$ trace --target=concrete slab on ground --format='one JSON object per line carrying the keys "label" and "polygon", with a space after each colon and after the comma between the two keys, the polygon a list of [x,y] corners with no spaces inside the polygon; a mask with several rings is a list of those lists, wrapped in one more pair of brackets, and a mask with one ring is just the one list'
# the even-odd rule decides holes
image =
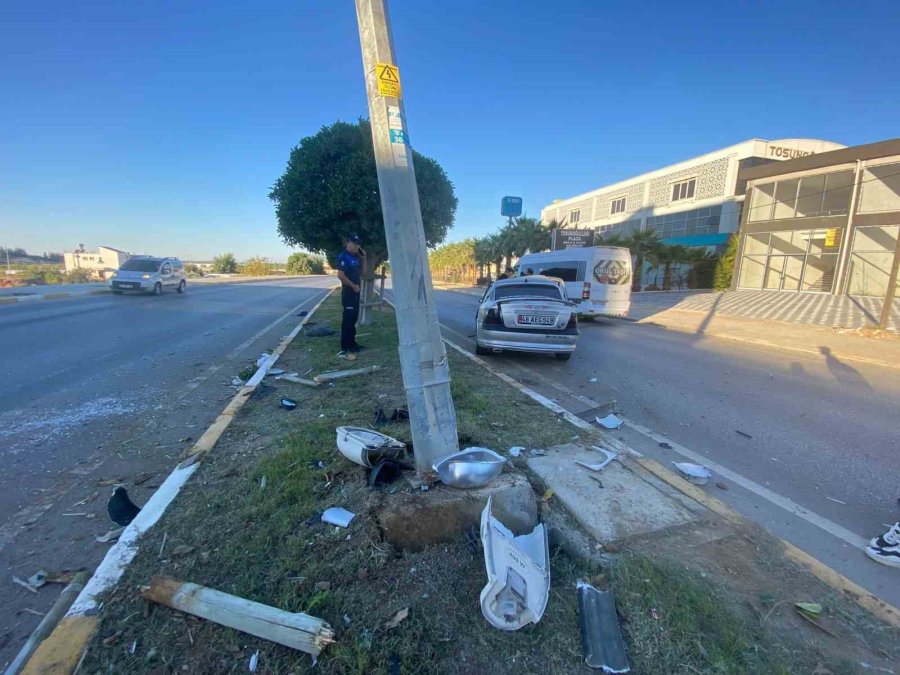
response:
{"label": "concrete slab on ground", "polygon": [[[546,455],[527,459],[527,464],[555,494],[561,503],[584,529],[600,543],[622,542],[658,531],[695,522],[702,514],[702,507],[647,475],[633,471],[620,461],[614,461],[598,474],[576,464],[576,459],[591,464],[601,463],[605,458],[601,453],[580,445],[563,445],[548,449]],[[599,477],[602,486],[591,476]]]}
{"label": "concrete slab on ground", "polygon": [[400,549],[416,551],[429,545],[457,540],[467,530],[478,527],[488,496],[493,496],[492,514],[517,535],[529,532],[537,525],[537,500],[529,481],[521,473],[505,472],[485,488],[462,490],[438,484],[426,492],[398,493],[389,496],[377,513],[376,518],[385,535],[385,539]]}

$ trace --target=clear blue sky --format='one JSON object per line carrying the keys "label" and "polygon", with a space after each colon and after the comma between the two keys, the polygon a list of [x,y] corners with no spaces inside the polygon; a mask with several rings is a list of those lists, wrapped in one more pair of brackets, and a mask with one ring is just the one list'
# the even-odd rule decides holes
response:
{"label": "clear blue sky", "polygon": [[[460,204],[451,240],[486,233],[501,225],[498,201],[504,193],[524,196],[526,212],[536,216],[545,203],[753,137],[816,137],[853,145],[897,136],[900,117],[900,72],[897,53],[900,2],[610,2],[562,0],[555,2],[393,0],[390,5],[411,136],[416,149],[439,160],[455,184]],[[106,244],[134,251],[205,258],[224,251],[284,260],[289,251],[278,239],[268,189],[283,169],[291,147],[326,124],[367,114],[353,1],[278,1],[78,2],[6,0],[0,25],[0,244],[40,251]]]}

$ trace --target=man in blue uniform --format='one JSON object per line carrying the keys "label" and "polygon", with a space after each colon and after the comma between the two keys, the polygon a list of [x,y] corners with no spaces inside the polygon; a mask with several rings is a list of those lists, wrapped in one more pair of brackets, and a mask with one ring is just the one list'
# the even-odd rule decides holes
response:
{"label": "man in blue uniform", "polygon": [[366,256],[366,252],[360,246],[361,240],[356,234],[345,238],[344,242],[345,250],[340,253],[337,259],[337,275],[342,285],[342,296],[343,314],[341,330],[341,355],[358,352],[363,348],[356,341],[356,323],[358,319],[360,304],[361,265]]}

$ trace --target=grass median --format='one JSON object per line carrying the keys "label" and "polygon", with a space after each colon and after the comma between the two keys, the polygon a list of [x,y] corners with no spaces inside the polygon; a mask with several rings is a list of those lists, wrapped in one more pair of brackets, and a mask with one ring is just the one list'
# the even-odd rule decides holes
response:
{"label": "grass median", "polygon": [[[337,337],[314,338],[301,334],[287,350],[277,366],[304,374],[379,364],[382,370],[315,389],[267,378],[159,524],[142,540],[140,553],[103,605],[101,626],[81,669],[85,673],[246,672],[251,655],[260,650],[258,673],[303,673],[312,667],[310,656],[162,607],[146,605],[136,590],[155,574],[164,574],[295,612],[305,612],[329,621],[337,639],[319,658],[316,673],[584,673],[575,591],[576,579],[588,578],[611,584],[616,592],[631,664],[637,673],[787,673],[814,667],[816,655],[780,647],[765,630],[729,608],[727,591],[680,569],[639,556],[620,556],[616,565],[604,570],[552,550],[550,602],[541,623],[512,633],[495,630],[481,616],[478,596],[486,580],[480,541],[472,534],[416,552],[397,550],[384,540],[373,514],[394,495],[368,488],[364,470],[344,459],[335,449],[335,426],[370,426],[377,406],[388,412],[406,405],[400,377],[394,314],[389,309],[374,312],[374,325],[360,328],[359,341],[369,347],[352,366],[336,357]],[[449,355],[461,446],[478,445],[502,451],[514,445],[544,448],[582,437],[578,430],[452,350]],[[349,528],[341,529],[315,522],[314,515],[331,506],[342,506],[357,514]],[[339,327],[341,307],[333,296],[318,311],[313,321]],[[383,431],[410,444],[408,425],[388,425]],[[290,413],[278,406],[282,395],[296,399],[300,405]],[[403,608],[409,616],[393,629],[384,625]],[[395,489],[413,491],[402,482]]]}

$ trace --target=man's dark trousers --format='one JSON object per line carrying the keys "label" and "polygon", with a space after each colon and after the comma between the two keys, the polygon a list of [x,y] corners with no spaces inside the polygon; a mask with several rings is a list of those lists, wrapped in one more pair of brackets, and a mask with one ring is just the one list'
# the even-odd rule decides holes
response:
{"label": "man's dark trousers", "polygon": [[356,342],[356,324],[359,315],[360,299],[360,294],[347,287],[342,287],[342,297],[343,313],[341,331],[341,350],[345,351],[355,346]]}

